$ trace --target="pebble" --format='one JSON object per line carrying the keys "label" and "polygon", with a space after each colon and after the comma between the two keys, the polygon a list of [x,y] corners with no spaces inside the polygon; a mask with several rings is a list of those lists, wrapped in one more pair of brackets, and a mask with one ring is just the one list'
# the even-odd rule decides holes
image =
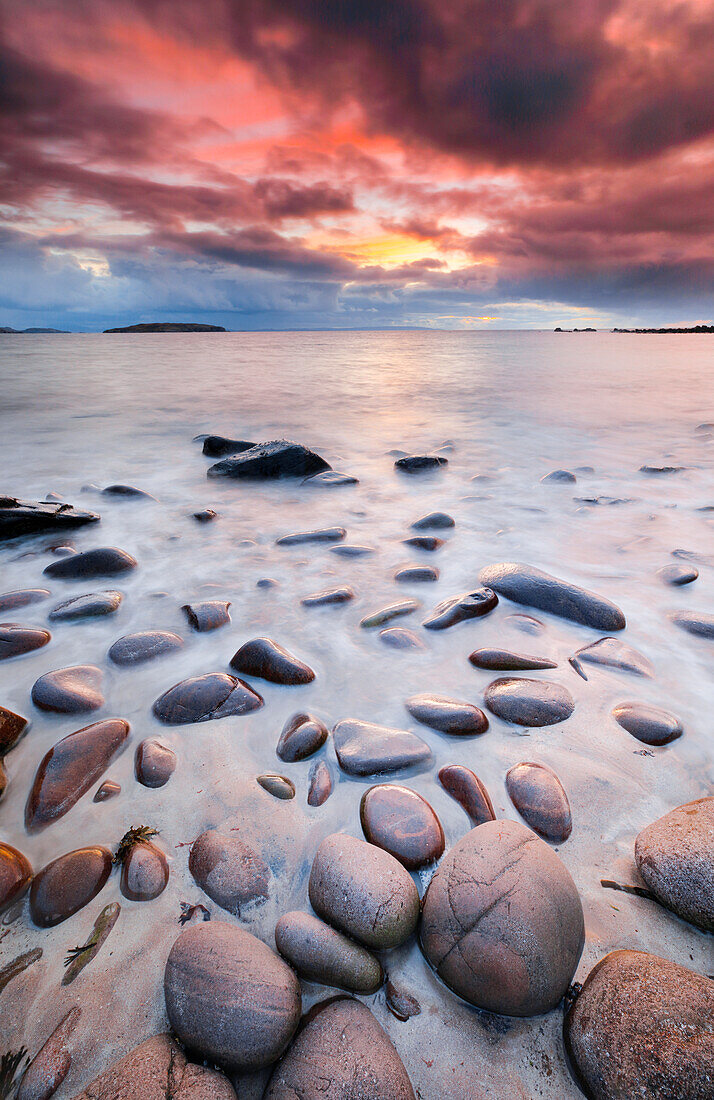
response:
{"label": "pebble", "polygon": [[519,563],[498,563],[482,569],[479,575],[480,582],[493,589],[500,595],[520,604],[536,608],[598,630],[617,631],[625,628],[626,622],[624,614],[614,603],[578,586],[561,580],[532,566]]}
{"label": "pebble", "polygon": [[412,528],[418,530],[432,530],[447,529],[455,527],[455,522],[452,516],[447,513],[437,511],[426,514],[415,521],[411,525]]}
{"label": "pebble", "polygon": [[465,620],[483,617],[492,611],[498,605],[498,597],[490,588],[480,588],[471,592],[447,599],[438,604],[431,614],[423,623],[424,627],[431,630],[443,630]]}
{"label": "pebble", "polygon": [[121,785],[112,780],[105,780],[100,786],[94,795],[93,802],[100,803],[108,800],[118,795],[121,791]]}
{"label": "pebble", "polygon": [[506,616],[504,622],[522,632],[536,636],[541,635],[545,629],[544,624],[539,620],[532,616],[521,613],[517,613]]}
{"label": "pebble", "polygon": [[196,882],[215,903],[238,918],[247,907],[265,904],[270,892],[270,869],[257,851],[237,837],[224,835],[215,829],[210,829],[199,836],[192,844],[189,855],[189,870]]}
{"label": "pebble", "polygon": [[360,805],[360,819],[366,840],[390,853],[409,870],[415,870],[438,859],[443,854],[445,843],[444,833],[440,822],[432,807],[421,795],[411,789],[395,784],[382,784],[368,789],[362,797]]}
{"label": "pebble", "polygon": [[303,485],[322,487],[323,486],[334,487],[358,484],[358,478],[345,473],[332,470],[328,470],[318,473],[304,479]]}
{"label": "pebble", "polygon": [[129,735],[129,724],[121,719],[108,719],[92,724],[68,735],[53,746],[40,762],[28,799],[25,812],[25,825],[30,832],[40,829],[67,813],[78,800],[96,781],[124,746]]}
{"label": "pebble", "polygon": [[263,943],[245,930],[224,922],[212,920],[191,926],[181,933],[171,948],[164,973],[164,990],[169,1023],[183,1044],[209,1061],[221,1064],[237,1072],[251,1072],[273,1063],[283,1054],[299,1023],[301,1010],[300,984],[292,969]]}
{"label": "pebble", "polygon": [[657,572],[658,577],[666,584],[677,587],[686,585],[695,581],[699,576],[699,571],[695,566],[688,567],[683,565],[673,564],[661,568]]}
{"label": "pebble", "polygon": [[500,678],[488,685],[484,694],[485,703],[489,710],[503,720],[525,726],[538,727],[554,724],[564,721],[572,715],[575,705],[572,695],[564,686],[555,683],[524,678]]}
{"label": "pebble", "polygon": [[494,671],[514,671],[551,669],[557,667],[556,663],[547,659],[500,649],[488,648],[483,648],[474,651],[470,654],[468,659],[473,666],[477,668]]}
{"label": "pebble", "polygon": [[420,722],[443,733],[455,735],[469,735],[480,734],[488,730],[488,720],[484,712],[471,703],[463,702],[439,695],[425,693],[413,696],[406,700],[405,705],[410,714]]}
{"label": "pebble", "polygon": [[426,647],[423,641],[412,631],[406,628],[392,627],[380,631],[379,637],[381,641],[393,648],[401,650],[418,650],[425,651]]}
{"label": "pebble", "polygon": [[421,604],[415,600],[404,600],[388,606],[363,618],[360,623],[361,628],[372,629],[383,625],[395,619],[412,613],[420,608]]}
{"label": "pebble", "polygon": [[506,776],[506,789],[515,807],[531,829],[545,839],[554,843],[562,843],[570,836],[572,829],[572,817],[567,795],[556,773],[545,765],[525,761],[510,768]]}
{"label": "pebble", "polygon": [[112,1065],[76,1096],[73,1100],[236,1100],[236,1094],[228,1079],[216,1070],[188,1062],[182,1049],[169,1034],[159,1034],[149,1038]]}
{"label": "pebble", "polygon": [[707,932],[714,932],[714,796],[696,800],[677,807],[640,831],[635,840],[635,860],[640,874],[648,887],[660,903],[680,917]]}
{"label": "pebble", "polygon": [[300,600],[301,604],[307,607],[341,604],[351,601],[355,598],[355,592],[350,586],[342,586],[323,590],[305,597]]}
{"label": "pebble", "polygon": [[367,950],[313,915],[304,912],[294,911],[280,916],[275,928],[275,938],[278,951],[304,980],[315,982],[364,995],[375,993],[383,983],[383,972],[379,961]]}
{"label": "pebble", "polygon": [[221,457],[244,452],[256,446],[254,442],[243,440],[238,440],[215,435],[207,435],[203,441],[202,453],[207,456],[212,457]]}
{"label": "pebble", "polygon": [[639,468],[640,472],[650,475],[655,475],[670,474],[683,471],[687,467],[679,466],[664,465],[660,466],[648,465],[644,465]]}
{"label": "pebble", "polygon": [[131,485],[119,484],[112,484],[101,490],[102,495],[121,498],[140,498],[155,501],[156,498],[147,492]]}
{"label": "pebble", "polygon": [[20,740],[28,730],[29,726],[28,720],[5,707],[0,706],[0,758],[7,754]]}
{"label": "pebble", "polygon": [[541,483],[575,483],[577,480],[575,474],[570,471],[561,469],[555,469],[540,479]]}
{"label": "pebble", "polygon": [[198,603],[182,605],[182,609],[185,613],[190,626],[197,632],[207,632],[217,629],[231,621],[229,611],[231,602],[215,601],[206,601]]}
{"label": "pebble", "polygon": [[220,477],[259,480],[268,480],[291,477],[305,478],[331,469],[328,463],[318,455],[300,444],[291,441],[281,440],[258,444],[240,453],[215,464],[208,469],[207,474],[209,478]]}
{"label": "pebble", "polygon": [[168,782],[176,767],[176,755],[173,750],[156,738],[149,738],[142,741],[138,746],[135,753],[135,774],[139,783],[148,788],[161,788]]}
{"label": "pebble", "polygon": [[288,719],[281,733],[276,750],[277,756],[285,762],[294,762],[303,760],[314,754],[326,742],[329,732],[327,727],[318,717],[305,713],[298,713]]}
{"label": "pebble", "polygon": [[102,547],[71,555],[49,564],[43,571],[46,575],[63,579],[112,576],[123,574],[132,570],[137,566],[137,561],[125,551],[115,547]]}
{"label": "pebble", "polygon": [[680,737],[684,730],[678,718],[669,712],[653,705],[639,702],[625,702],[615,707],[612,713],[619,725],[634,737],[646,744],[655,745],[664,745]]}
{"label": "pebble", "polygon": [[31,694],[33,703],[42,710],[71,714],[90,712],[100,708],[105,702],[101,689],[103,673],[97,666],[83,665],[51,671],[38,678],[33,686]]}
{"label": "pebble", "polygon": [[184,647],[184,641],[180,636],[174,633],[166,631],[145,631],[127,635],[118,639],[110,648],[107,655],[114,664],[124,667],[144,663],[177,651]]}
{"label": "pebble", "polygon": [[68,1041],[81,1015],[81,1009],[74,1005],[66,1014],[33,1059],[22,1078],[17,1094],[17,1100],[48,1100],[57,1090],[64,1080],[70,1068],[72,1062]]}
{"label": "pebble", "polygon": [[0,613],[4,613],[11,610],[15,610],[39,602],[43,601],[50,596],[50,591],[46,589],[41,589],[30,589],[8,592],[0,595]]}
{"label": "pebble", "polygon": [[333,730],[333,739],[339,764],[342,770],[351,775],[364,776],[383,774],[431,762],[432,754],[428,744],[411,732],[356,719],[344,719],[336,724]]}
{"label": "pebble", "polygon": [[714,640],[714,614],[702,612],[678,611],[672,613],[667,617],[676,625],[690,634],[710,640]]}
{"label": "pebble", "polygon": [[163,723],[173,725],[207,721],[235,715],[244,715],[261,708],[264,704],[263,698],[249,686],[239,679],[223,673],[211,673],[181,681],[169,689],[153,703],[153,714]]}
{"label": "pebble", "polygon": [[112,852],[104,846],[91,846],[74,850],[56,858],[40,870],[33,879],[30,891],[30,915],[35,925],[42,928],[52,927],[64,921],[93,900],[106,884],[112,869]]}
{"label": "pebble", "polygon": [[367,545],[342,543],[329,548],[331,553],[346,557],[358,557],[370,555],[375,553],[375,548]]}
{"label": "pebble", "polygon": [[317,761],[312,767],[309,773],[307,803],[313,807],[321,806],[329,798],[333,786],[330,768],[324,761]]}
{"label": "pebble", "polygon": [[437,568],[429,566],[403,566],[394,573],[394,580],[399,583],[410,583],[433,582],[438,581],[440,574]]}
{"label": "pebble", "polygon": [[276,540],[276,545],[299,545],[314,542],[329,542],[338,541],[344,539],[346,535],[346,529],[336,526],[328,528],[317,530],[297,532],[286,535]]}
{"label": "pebble", "polygon": [[192,513],[192,516],[198,523],[205,524],[213,522],[218,518],[218,514],[215,510],[208,508],[210,509],[205,509]]}
{"label": "pebble", "polygon": [[418,892],[412,878],[403,866],[389,853],[373,845],[345,834],[331,834],[322,841],[314,858],[309,879],[309,899],[316,913],[330,924],[374,950],[385,950],[399,946],[411,936],[416,927],[420,909]]}
{"label": "pebble", "polygon": [[424,551],[433,552],[437,550],[444,545],[444,540],[435,536],[415,536],[402,540],[405,545],[419,549]]}
{"label": "pebble", "polygon": [[34,651],[47,645],[51,639],[51,634],[45,629],[30,627],[15,623],[0,623],[0,661]]}
{"label": "pebble", "polygon": [[121,893],[129,900],[142,902],[154,900],[163,892],[169,880],[169,867],[165,854],[152,841],[144,841],[134,845],[123,859],[120,883]]}
{"label": "pebble", "polygon": [[417,999],[397,987],[392,981],[388,979],[385,989],[385,1004],[395,1018],[403,1022],[414,1016],[421,1014],[421,1007]]}
{"label": "pebble", "polygon": [[256,587],[261,588],[274,588],[279,586],[279,582],[273,578],[260,578],[256,583]]}
{"label": "pebble", "polygon": [[461,805],[474,826],[496,818],[492,803],[486,787],[473,771],[460,764],[451,764],[443,767],[439,770],[438,777],[441,784],[450,796]]}
{"label": "pebble", "polygon": [[249,641],[243,644],[231,659],[230,664],[234,670],[279,684],[300,685],[312,682],[315,678],[315,673],[308,665],[270,638],[260,637]]}
{"label": "pebble", "polygon": [[583,679],[588,680],[587,676],[582,668],[582,662],[608,667],[646,677],[651,677],[655,674],[651,662],[642,654],[617,638],[605,637],[580,649],[568,660],[575,670]]}
{"label": "pebble", "polygon": [[479,1008],[506,1016],[533,1016],[555,1009],[571,983],[584,943],[584,917],[579,895],[567,869],[550,847],[527,828],[516,821],[487,821],[465,835],[445,856],[432,879],[424,899],[420,938],[426,957],[439,976],[457,995]]}
{"label": "pebble", "polygon": [[426,455],[409,455],[396,459],[394,465],[396,469],[404,473],[413,474],[431,471],[448,465],[448,460],[440,455],[428,454]]}
{"label": "pebble", "polygon": [[23,896],[29,885],[33,874],[32,867],[28,859],[18,850],[10,845],[0,841],[0,914],[8,909],[12,904]]}
{"label": "pebble", "polygon": [[271,773],[267,773],[257,777],[257,781],[260,786],[270,794],[279,799],[284,800],[289,800],[295,797],[295,787],[292,781],[286,777]]}
{"label": "pebble", "polygon": [[49,613],[49,620],[54,621],[70,621],[109,615],[118,610],[123,598],[122,593],[115,590],[95,593],[90,593],[75,597],[59,604]]}

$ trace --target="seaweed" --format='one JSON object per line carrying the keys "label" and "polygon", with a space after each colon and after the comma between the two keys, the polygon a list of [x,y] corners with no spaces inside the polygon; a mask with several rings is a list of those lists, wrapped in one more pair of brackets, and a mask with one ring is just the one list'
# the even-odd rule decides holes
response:
{"label": "seaweed", "polygon": [[[30,1063],[27,1049],[23,1046],[17,1052],[7,1051],[0,1059],[0,1100],[9,1100],[16,1096],[20,1081]],[[22,1073],[18,1079],[18,1072],[22,1067]],[[21,1066],[24,1059],[25,1065]]]}
{"label": "seaweed", "polygon": [[649,900],[657,902],[658,899],[649,891],[643,887],[620,884],[611,880],[601,880],[600,885],[604,888],[616,890]]}
{"label": "seaweed", "polygon": [[203,922],[211,920],[210,911],[201,903],[191,905],[185,902],[180,902],[181,914],[178,919],[179,924],[182,926],[190,921],[196,913],[201,913]]}
{"label": "seaweed", "polygon": [[103,908],[94,925],[92,933],[85,944],[69,949],[64,964],[66,972],[62,979],[62,986],[71,984],[88,963],[95,957],[117,921],[121,908],[118,903],[111,903]]}
{"label": "seaweed", "polygon": [[0,993],[10,981],[21,973],[40,958],[43,952],[41,948],[36,948],[17,957],[0,970]]}
{"label": "seaweed", "polygon": [[113,858],[113,864],[122,864],[130,852],[136,845],[147,842],[154,836],[158,835],[158,830],[145,825],[130,828],[124,835],[119,843],[117,850]]}

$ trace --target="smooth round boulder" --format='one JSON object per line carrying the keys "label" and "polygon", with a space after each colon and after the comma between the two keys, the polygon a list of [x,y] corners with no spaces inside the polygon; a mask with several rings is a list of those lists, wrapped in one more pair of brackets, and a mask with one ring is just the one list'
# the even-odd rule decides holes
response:
{"label": "smooth round boulder", "polygon": [[456,525],[452,516],[444,512],[435,511],[422,516],[411,524],[412,528],[418,530],[435,530],[452,528]]}
{"label": "smooth round boulder", "polygon": [[220,921],[213,920],[191,926],[179,935],[169,953],[164,976],[164,991],[169,1021],[182,1043],[205,1058],[239,1072],[251,1072],[275,1062],[285,1050],[297,1027],[301,1011],[301,998],[299,982],[292,969],[262,942],[239,927]]}
{"label": "smooth round boulder", "polygon": [[102,547],[71,555],[49,564],[43,571],[45,575],[63,579],[110,576],[120,575],[135,569],[138,563],[130,554],[116,547]]}
{"label": "smooth round boulder", "polygon": [[51,594],[48,589],[33,589],[17,590],[0,594],[0,613],[4,614],[5,612],[27,606],[47,599]]}
{"label": "smooth round boulder", "polygon": [[189,856],[189,870],[198,884],[213,901],[235,916],[240,917],[242,910],[251,905],[262,905],[270,895],[270,869],[258,852],[236,836],[227,836],[214,829],[210,829],[200,835],[191,846]]}
{"label": "smooth round boulder", "polygon": [[438,859],[443,854],[445,843],[444,832],[438,817],[426,799],[411,789],[395,784],[381,784],[370,788],[362,796],[360,806],[360,819],[366,839],[371,843],[387,851],[409,870],[415,870]]}
{"label": "smooth round boulder", "polygon": [[661,708],[636,701],[631,701],[617,705],[611,713],[621,727],[640,741],[646,744],[658,746],[666,744],[680,737],[683,732],[682,724],[676,716]]}
{"label": "smooth round boulder", "polygon": [[584,1093],[592,1100],[711,1100],[714,1077],[714,981],[667,959],[641,951],[619,950],[607,954],[590,972],[564,1021],[565,1046]]}
{"label": "smooth round boulder", "polygon": [[541,1014],[556,1007],[571,983],[584,943],[584,918],[580,898],[570,874],[553,850],[530,830],[516,821],[487,821],[469,832],[447,853],[431,881],[424,900],[420,936],[426,958],[447,986],[469,1003],[497,1014],[522,1017]]}
{"label": "smooth round boulder", "polygon": [[357,719],[343,719],[333,727],[333,741],[340,768],[349,775],[364,776],[390,773],[405,768],[419,766],[431,761],[432,755],[429,745],[419,737],[409,731],[387,727]]}
{"label": "smooth round boulder", "polygon": [[697,567],[681,565],[676,563],[662,567],[657,572],[658,577],[666,584],[676,587],[684,586],[693,582],[700,576]]}
{"label": "smooth round boulder", "polygon": [[277,756],[285,762],[294,762],[303,760],[314,754],[326,742],[329,732],[326,725],[318,718],[312,715],[304,713],[298,713],[288,719],[281,733],[276,750]]}
{"label": "smooth round boulder", "polygon": [[681,805],[640,831],[635,840],[635,860],[639,871],[647,886],[661,903],[678,916],[707,932],[714,932],[714,797],[707,797]]}
{"label": "smooth round boulder", "polygon": [[123,636],[113,643],[108,651],[107,655],[114,664],[124,667],[146,662],[176,651],[182,648],[184,644],[183,639],[178,635],[172,632],[158,631],[139,632]]}
{"label": "smooth round boulder", "polygon": [[453,735],[477,735],[486,731],[489,725],[487,717],[481,709],[472,704],[455,700],[436,694],[425,693],[413,696],[406,700],[405,705],[410,714],[420,722],[442,733]]}
{"label": "smooth round boulder", "polygon": [[156,738],[148,738],[141,742],[135,752],[135,774],[139,783],[148,788],[160,788],[168,782],[176,767],[176,755],[172,749]]}
{"label": "smooth round boulder", "polygon": [[60,713],[73,714],[90,712],[100,708],[105,701],[101,691],[103,673],[99,667],[88,665],[73,666],[48,672],[37,679],[31,691],[32,702],[40,709]]}
{"label": "smooth round boulder", "polygon": [[509,769],[506,776],[506,789],[515,807],[532,830],[545,839],[554,843],[562,843],[569,837],[572,830],[572,818],[567,795],[556,773],[548,767],[539,763],[523,762]]}
{"label": "smooth round boulder", "polygon": [[374,993],[382,984],[383,972],[379,961],[368,951],[312,914],[297,911],[287,913],[280,917],[275,928],[275,938],[278,951],[294,968],[303,979],[365,995]]}
{"label": "smooth round boulder", "polygon": [[50,862],[35,875],[30,890],[30,916],[37,927],[46,928],[59,924],[89,903],[101,891],[108,879],[112,869],[112,852],[104,846],[91,846],[69,852]]}
{"label": "smooth round boulder", "polygon": [[8,659],[34,651],[47,645],[51,639],[49,631],[39,628],[31,627],[16,623],[0,623],[0,660]]}
{"label": "smooth round boulder", "polygon": [[30,883],[33,874],[32,867],[28,859],[18,850],[6,843],[0,842],[0,913],[4,912],[12,903],[22,897]]}
{"label": "smooth round boulder", "polygon": [[398,583],[426,583],[438,581],[440,574],[437,568],[430,566],[411,566],[407,565],[396,570],[394,574],[394,580]]}
{"label": "smooth round boulder", "polygon": [[150,841],[136,843],[123,859],[120,883],[121,893],[129,900],[144,902],[153,900],[161,894],[167,885],[169,877],[169,864],[163,851]]}
{"label": "smooth round boulder", "polygon": [[230,661],[231,667],[236,671],[261,678],[271,682],[289,685],[302,685],[312,682],[315,678],[315,673],[308,665],[270,638],[264,637],[250,640],[242,645]]}
{"label": "smooth round boulder", "polygon": [[111,590],[102,592],[88,593],[72,598],[59,604],[50,611],[48,618],[52,621],[79,621],[89,618],[101,617],[112,614],[118,610],[123,598],[120,592]]}
{"label": "smooth round boulder", "polygon": [[564,686],[555,683],[524,678],[501,678],[492,682],[483,694],[487,708],[498,717],[506,721],[525,726],[540,727],[558,723],[567,720],[574,711],[575,705],[572,695]]}
{"label": "smooth round boulder", "polygon": [[402,865],[389,853],[373,845],[345,834],[331,834],[322,841],[313,860],[309,881],[309,899],[317,914],[334,926],[372,949],[381,950],[398,946],[406,941],[415,929],[419,914],[419,897],[414,881]]}
{"label": "smooth round boulder", "polygon": [[676,625],[690,634],[710,640],[714,639],[714,614],[706,612],[678,611],[669,614],[669,619]]}
{"label": "smooth round boulder", "polygon": [[441,784],[448,794],[462,807],[474,826],[496,818],[491,799],[485,786],[474,772],[460,764],[446,765],[439,770],[438,777]]}
{"label": "smooth round boulder", "polygon": [[188,724],[247,714],[261,708],[264,704],[263,698],[240,679],[223,673],[209,673],[202,676],[187,679],[176,684],[161,695],[153,704],[153,714],[162,722],[169,725]]}
{"label": "smooth round boulder", "polygon": [[623,612],[610,601],[576,585],[564,581],[525,563],[497,563],[482,569],[479,574],[480,583],[493,589],[500,595],[517,603],[538,609],[602,631],[617,631],[625,628],[626,622]]}

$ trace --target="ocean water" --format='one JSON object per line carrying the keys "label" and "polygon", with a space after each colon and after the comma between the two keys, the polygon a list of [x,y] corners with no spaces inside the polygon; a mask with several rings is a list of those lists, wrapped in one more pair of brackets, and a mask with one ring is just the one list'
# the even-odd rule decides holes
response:
{"label": "ocean water", "polygon": [[[466,816],[441,788],[435,774],[446,763],[465,763],[485,782],[499,816],[518,818],[503,785],[508,767],[527,759],[554,767],[565,786],[573,812],[573,835],[557,850],[578,884],[586,915],[587,941],[576,979],[613,947],[643,948],[710,974],[712,945],[706,936],[646,900],[601,888],[600,879],[637,882],[632,846],[638,829],[682,802],[713,793],[714,644],[681,632],[666,616],[675,609],[714,610],[714,431],[698,427],[714,420],[714,349],[708,336],[539,333],[372,332],[153,335],[3,336],[0,345],[0,493],[37,500],[49,493],[102,514],[101,524],[60,539],[42,535],[0,547],[0,591],[45,586],[52,598],[5,617],[41,627],[55,603],[93,588],[120,588],[125,598],[116,616],[54,626],[49,646],[0,664],[0,703],[33,719],[30,732],[6,760],[10,784],[0,807],[0,838],[25,851],[36,870],[65,851],[93,842],[114,846],[131,824],[152,824],[171,863],[170,885],[156,902],[135,904],[120,897],[117,874],[91,904],[52,930],[34,929],[24,908],[0,924],[0,966],[39,945],[44,956],[0,993],[1,1050],[25,1044],[33,1055],[72,1004],[81,1004],[71,1071],[57,1097],[71,1097],[112,1059],[165,1026],[161,977],[183,901],[207,903],[215,919],[233,919],[206,898],[187,872],[188,844],[205,828],[235,829],[263,852],[274,873],[269,902],[245,912],[240,923],[270,943],[279,913],[305,906],[309,863],[322,837],[340,829],[361,837],[358,800],[370,784],[340,775],[330,741],[326,750],[336,789],[322,808],[305,805],[310,761],[283,765],[274,753],[287,717],[307,709],[331,724],[349,716],[416,730],[434,749],[435,767],[395,778],[423,794],[439,814],[449,847],[469,829]],[[413,942],[384,958],[391,979],[420,1000],[422,1013],[403,1024],[388,1014],[382,992],[365,999],[396,1044],[420,1099],[578,1097],[563,1056],[560,1011],[529,1020],[505,1020],[472,1010],[440,984]],[[656,671],[651,681],[593,666],[586,683],[567,664],[570,654],[598,636],[592,631],[539,612],[540,634],[524,634],[518,607],[503,600],[493,614],[437,634],[420,629],[421,618],[440,600],[475,587],[483,565],[522,560],[600,593],[624,608],[629,626],[621,637],[648,657]],[[471,668],[466,655],[484,645],[546,655],[559,663],[555,671],[525,674],[565,684],[577,700],[573,717],[557,726],[526,730],[495,719],[479,739],[447,738],[411,721],[403,703],[412,693],[430,691],[480,703],[493,674]],[[272,636],[316,669],[315,683],[298,689],[255,682],[267,705],[249,717],[164,728],[151,715],[152,700],[182,678],[221,670],[244,640]],[[58,739],[90,722],[107,716],[124,716],[132,725],[132,742],[105,774],[123,785],[119,798],[97,805],[88,793],[69,813],[35,836],[24,833],[23,809],[39,760]],[[207,479],[199,432],[259,440],[288,437],[307,444],[360,484],[320,489],[289,482],[266,485]],[[45,671],[79,663],[96,663],[104,670],[105,707],[86,718],[43,714],[30,703],[31,684]],[[57,541],[82,549],[120,545],[140,562],[133,574],[95,583],[49,581],[41,574]],[[612,706],[632,698],[665,707],[682,719],[686,733],[667,747],[647,751],[614,722]],[[105,651],[120,635],[152,628],[175,630],[187,639],[182,652],[134,669],[114,668]],[[420,633],[423,652],[391,650],[358,623],[370,611],[413,595],[425,610],[398,622]],[[122,916],[98,956],[69,988],[60,987],[65,951],[85,940],[101,907],[118,899]],[[166,787],[148,791],[133,779],[133,748],[146,736],[158,736],[178,754],[177,770]],[[341,558],[320,545],[275,546],[285,532],[344,525],[348,540],[376,548],[369,558]],[[457,522],[437,554],[419,553],[403,545],[414,519],[433,509],[449,511]],[[192,634],[180,606],[210,597],[232,601],[230,625],[209,634]],[[393,449],[420,453],[441,447],[450,464],[438,473],[408,478],[395,472]],[[656,570],[680,559],[680,550],[701,570],[696,583],[679,589],[663,585]],[[357,599],[344,606],[304,608],[301,597],[339,583],[353,586]],[[439,566],[439,582],[408,586],[394,583],[393,570],[409,561]],[[295,781],[296,799],[280,803],[256,785],[255,775],[276,770]],[[106,499],[84,485],[136,484],[157,501]],[[539,479],[557,467],[577,471],[577,483],[542,484]],[[190,514],[208,506],[221,513],[218,522],[201,527]],[[260,1081],[239,1082],[240,1098],[260,1096]],[[324,988],[304,983],[305,1006],[326,995]],[[642,465],[684,467],[673,474],[646,475]],[[262,576],[278,580],[275,589],[255,587]],[[422,892],[432,872],[415,876]]]}

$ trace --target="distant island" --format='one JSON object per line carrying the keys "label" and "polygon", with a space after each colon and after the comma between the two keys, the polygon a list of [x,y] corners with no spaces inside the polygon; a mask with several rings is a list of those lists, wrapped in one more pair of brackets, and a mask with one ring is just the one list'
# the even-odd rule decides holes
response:
{"label": "distant island", "polygon": [[226,332],[225,327],[198,323],[157,323],[140,324],[104,330],[105,333],[113,334],[120,333],[173,333],[196,332]]}
{"label": "distant island", "polygon": [[598,330],[592,327],[588,327],[581,329],[577,328],[569,329],[564,329],[560,327],[557,327],[553,330],[556,332],[595,332]]}
{"label": "distant island", "polygon": [[52,334],[67,333],[67,330],[60,330],[52,328],[44,328],[38,327],[19,330],[9,327],[0,327],[0,334]]}
{"label": "distant island", "polygon": [[704,324],[690,327],[677,327],[630,329],[615,328],[611,331],[619,333],[656,334],[672,333],[674,334],[697,333],[714,333],[714,325],[702,325]]}

